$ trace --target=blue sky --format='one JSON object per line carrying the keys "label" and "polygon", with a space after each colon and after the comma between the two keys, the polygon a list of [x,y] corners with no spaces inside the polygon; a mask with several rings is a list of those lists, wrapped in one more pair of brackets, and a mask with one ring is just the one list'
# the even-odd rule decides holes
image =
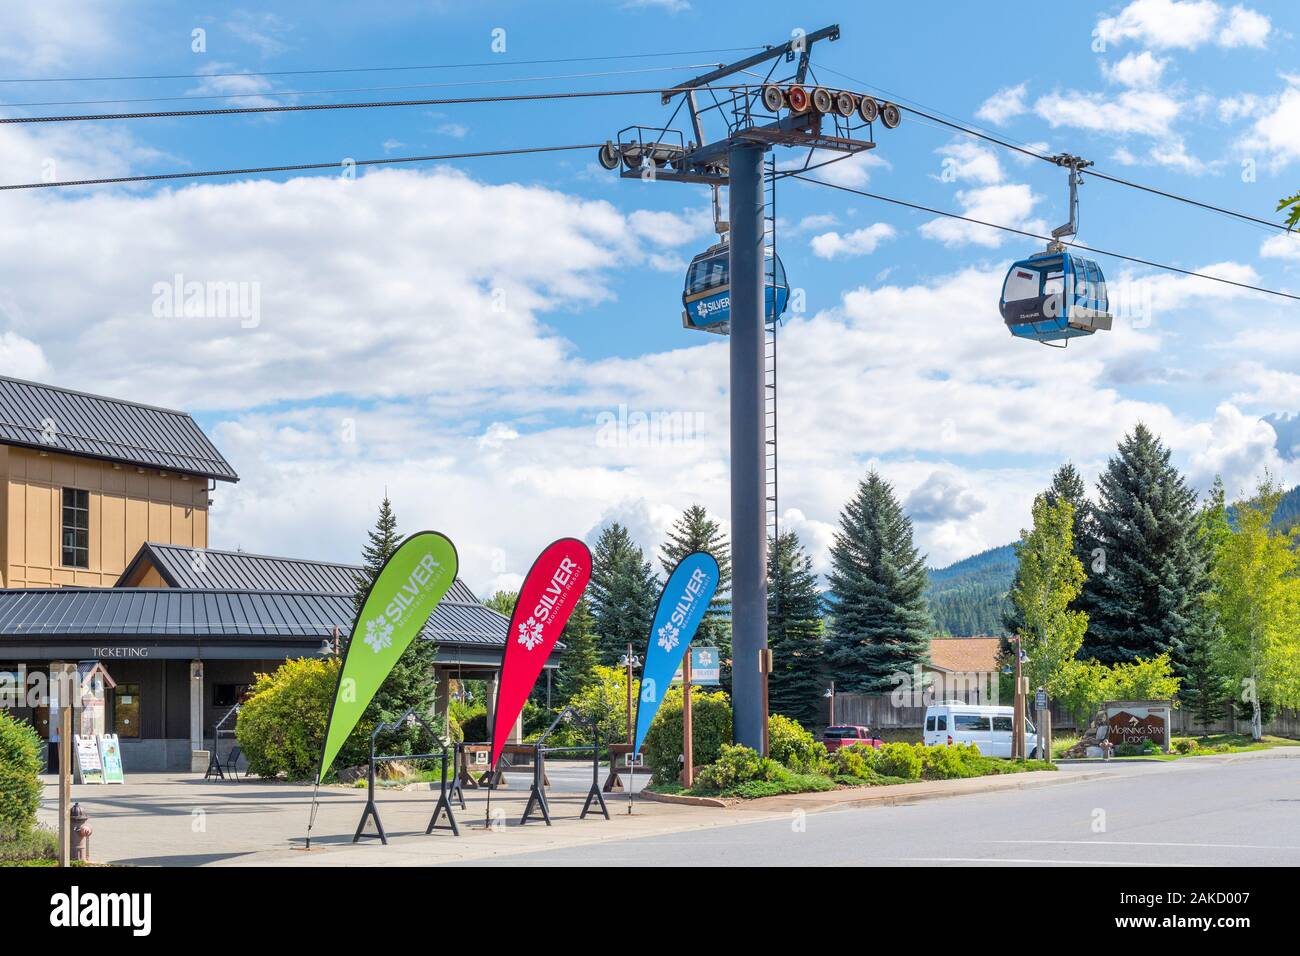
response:
{"label": "blue sky", "polygon": [[[0,203],[0,372],[192,410],[244,477],[215,494],[213,545],[349,559],[386,488],[405,527],[436,526],[456,538],[473,587],[510,586],[548,540],[622,519],[651,548],[680,509],[697,500],[727,519],[725,343],[681,329],[679,295],[685,263],[711,239],[706,188],[618,179],[581,152],[422,167],[183,184],[8,193]],[[1300,14],[1292,4],[1164,0],[1059,7],[939,3],[802,5],[794,22],[785,4],[684,2],[277,4],[273,13],[230,5],[73,3],[56,16],[41,4],[10,4],[0,16],[0,79],[185,74],[183,79],[3,83],[2,115],[657,87],[739,54],[690,52],[782,42],[793,31],[840,23],[842,38],[814,49],[821,80],[950,116],[1042,151],[1080,153],[1106,172],[1269,219],[1277,199],[1300,188]],[[868,467],[880,468],[913,514],[919,543],[937,565],[1010,540],[1027,520],[1031,496],[1067,458],[1094,477],[1119,438],[1140,419],[1157,428],[1198,487],[1220,473],[1235,493],[1268,474],[1294,484],[1300,385],[1296,304],[1102,259],[1114,293],[1128,306],[1112,330],[1057,352],[1010,338],[997,316],[997,290],[1008,263],[1037,245],[787,179],[779,188],[779,248],[807,310],[791,316],[782,339],[782,512],[823,566],[839,508]],[[667,122],[657,96],[0,128],[6,182],[598,142],[628,125]],[[1067,219],[1063,172],[906,114],[899,130],[877,129],[877,150],[822,171],[829,180],[1040,232]],[[1300,240],[1095,179],[1082,186],[1081,242],[1277,288],[1296,290]],[[169,314],[157,302],[180,274],[182,283],[236,283],[257,315]],[[675,427],[645,434],[607,427],[626,413],[674,415]],[[239,98],[131,104],[30,105],[220,94]],[[272,71],[438,65],[445,68],[265,76]]]}

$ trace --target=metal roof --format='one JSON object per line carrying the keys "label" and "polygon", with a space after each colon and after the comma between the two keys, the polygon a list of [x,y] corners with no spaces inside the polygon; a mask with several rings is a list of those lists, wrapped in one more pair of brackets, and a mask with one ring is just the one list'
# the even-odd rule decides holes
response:
{"label": "metal roof", "polygon": [[[263,637],[319,639],[333,635],[335,626],[346,635],[356,613],[351,595],[211,589],[133,588],[0,590],[0,638],[64,637],[77,638],[98,636],[225,639]],[[449,593],[437,606],[421,634],[439,644],[504,648],[509,621],[476,601],[463,602]]]}
{"label": "metal roof", "polygon": [[239,476],[187,413],[0,376],[0,442],[31,448],[190,474],[214,479],[237,481]]}
{"label": "metal roof", "polygon": [[[358,565],[290,558],[151,542],[146,542],[119,579],[119,586],[129,580],[143,560],[148,560],[167,583],[172,588],[315,593],[353,596],[357,590],[356,579],[362,568]],[[477,597],[458,577],[443,600],[481,605]]]}

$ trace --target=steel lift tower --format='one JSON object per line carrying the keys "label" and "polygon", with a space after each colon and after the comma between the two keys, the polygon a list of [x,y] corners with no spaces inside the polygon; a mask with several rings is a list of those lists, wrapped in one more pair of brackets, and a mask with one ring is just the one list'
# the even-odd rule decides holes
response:
{"label": "steel lift tower", "polygon": [[[774,145],[808,149],[802,169],[821,164],[820,151],[854,154],[874,147],[871,128],[878,118],[888,129],[898,125],[898,107],[847,91],[808,85],[813,44],[839,39],[838,24],[809,33],[798,31],[786,42],[694,78],[662,94],[664,106],[681,97],[665,128],[628,126],[600,149],[600,163],[609,170],[622,168],[622,177],[729,187],[728,217],[730,302],[730,410],[733,679],[734,740],[761,751],[766,720],[760,659],[767,646],[764,354],[765,290],[765,156]],[[726,126],[725,136],[705,143],[705,121]],[[689,142],[672,124],[684,107],[689,115]],[[782,63],[794,64],[792,75],[774,78]],[[741,74],[744,82],[722,82]],[[765,76],[755,70],[767,64]]]}

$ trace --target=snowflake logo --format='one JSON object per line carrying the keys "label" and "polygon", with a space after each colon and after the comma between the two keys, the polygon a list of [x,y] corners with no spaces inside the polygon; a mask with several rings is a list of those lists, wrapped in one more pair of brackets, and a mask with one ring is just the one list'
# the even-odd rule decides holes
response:
{"label": "snowflake logo", "polygon": [[669,623],[658,629],[659,639],[657,643],[664,651],[671,651],[679,644],[679,639],[680,629]]}
{"label": "snowflake logo", "polygon": [[518,627],[518,643],[523,644],[529,652],[542,642],[543,636],[543,625],[531,617],[525,622],[521,623]]}
{"label": "snowflake logo", "polygon": [[377,654],[392,645],[393,627],[384,616],[380,616],[366,622],[364,642]]}

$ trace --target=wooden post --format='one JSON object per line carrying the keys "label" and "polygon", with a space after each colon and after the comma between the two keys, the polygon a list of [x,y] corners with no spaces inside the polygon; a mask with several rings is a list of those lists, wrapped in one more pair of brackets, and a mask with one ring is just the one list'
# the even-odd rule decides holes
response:
{"label": "wooden post", "polygon": [[682,663],[683,683],[683,766],[681,781],[684,786],[690,788],[693,784],[694,773],[693,762],[693,735],[691,689],[691,655],[688,647]]}
{"label": "wooden post", "polygon": [[67,680],[67,673],[65,669],[60,675],[61,684],[60,691],[59,787],[59,866],[67,868],[70,864],[70,841],[71,837],[69,818],[71,806],[71,758],[73,725],[72,718],[71,681]]}
{"label": "wooden post", "polygon": [[630,747],[634,741],[633,712],[633,692],[632,688],[634,672],[633,667],[633,645],[629,642],[627,646],[626,660],[627,664],[627,743]]}
{"label": "wooden post", "polygon": [[1012,759],[1023,759],[1024,714],[1021,693],[1022,678],[1021,657],[1021,640],[1017,634],[1014,641],[1014,678],[1013,711],[1014,730],[1012,740]]}
{"label": "wooden post", "polygon": [[1044,724],[1045,751],[1042,756],[1049,764],[1053,762],[1052,755],[1052,720],[1050,706],[1050,701],[1049,706],[1045,711],[1043,720]]}

